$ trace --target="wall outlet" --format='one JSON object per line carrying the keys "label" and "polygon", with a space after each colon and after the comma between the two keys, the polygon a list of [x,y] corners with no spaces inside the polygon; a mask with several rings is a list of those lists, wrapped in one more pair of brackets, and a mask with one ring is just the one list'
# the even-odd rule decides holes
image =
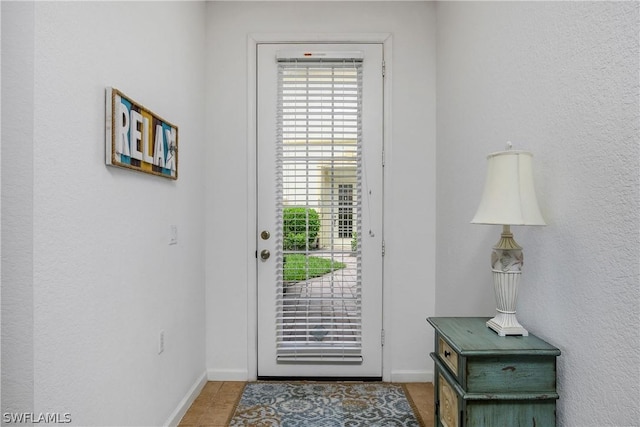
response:
{"label": "wall outlet", "polygon": [[158,354],[162,354],[164,350],[164,346],[165,334],[164,330],[161,330],[159,334],[158,349]]}
{"label": "wall outlet", "polygon": [[169,245],[176,245],[178,242],[178,234],[177,225],[170,225],[170,232]]}

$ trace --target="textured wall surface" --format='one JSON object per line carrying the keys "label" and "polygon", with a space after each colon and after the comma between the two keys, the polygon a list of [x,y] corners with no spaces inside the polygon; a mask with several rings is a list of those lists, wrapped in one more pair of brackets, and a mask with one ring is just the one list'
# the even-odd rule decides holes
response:
{"label": "textured wall surface", "polygon": [[488,258],[491,246],[499,239],[500,226],[469,225],[482,193],[487,153],[502,150],[509,139],[516,148],[532,150],[538,196],[548,227],[513,227],[516,240],[524,247],[525,261],[517,316],[526,328],[562,349],[558,370],[560,399],[558,409],[559,426],[640,426],[640,382],[639,203],[639,105],[638,88],[639,52],[639,6],[637,2],[438,3],[437,206],[438,242],[436,310],[439,315],[490,315],[494,311]]}
{"label": "textured wall surface", "polygon": [[[20,204],[30,216],[21,219],[24,245],[32,244],[32,262],[15,252],[3,258],[3,272],[16,259],[27,267],[20,275],[33,275],[23,291],[32,296],[17,307],[32,305],[32,351],[23,353],[26,360],[32,357],[31,406],[11,406],[11,411],[69,413],[75,425],[161,425],[168,420],[187,392],[205,373],[204,243],[201,232],[204,226],[204,92],[204,3],[127,3],[125,8],[114,2],[27,2],[33,9],[31,16],[8,14],[3,2],[3,17],[26,29],[32,42],[25,55],[33,60],[32,76],[4,76],[9,84],[22,86],[29,110],[23,121],[3,122],[3,129],[16,124],[33,133],[16,156],[7,144],[20,144],[25,139],[3,140],[3,161],[33,166],[24,170],[28,193],[33,195],[32,205]],[[111,85],[179,127],[179,181],[104,166],[105,123],[105,89]],[[10,385],[22,372],[3,369],[3,399],[16,391]],[[170,225],[178,226],[178,245],[168,246]],[[3,180],[3,195],[14,192],[13,179]],[[158,355],[159,331],[165,331],[165,350]],[[4,229],[15,216],[2,215]],[[3,288],[21,284],[3,278]],[[5,341],[3,320],[3,351],[11,341]]]}
{"label": "textured wall surface", "polygon": [[391,141],[386,141],[387,161],[385,168],[385,237],[387,249],[385,260],[385,323],[387,342],[385,368],[388,376],[423,378],[433,369],[427,355],[433,340],[424,318],[433,313],[435,242],[435,107],[435,14],[433,4],[420,2],[212,2],[208,6],[208,104],[211,111],[208,132],[212,145],[208,158],[207,227],[207,292],[208,365],[211,378],[245,378],[256,366],[247,359],[255,356],[255,337],[250,334],[256,314],[247,302],[255,292],[255,278],[255,243],[249,246],[246,231],[253,233],[255,226],[249,219],[256,215],[247,208],[254,194],[249,194],[251,170],[247,141],[247,55],[247,35],[252,33],[308,35],[322,41],[322,35],[382,33],[392,33],[392,55],[387,58],[391,79]]}
{"label": "textured wall surface", "polygon": [[33,30],[34,12],[34,3],[12,3],[2,3],[2,163],[1,167],[2,181],[2,261],[1,352],[2,374],[0,384],[0,413],[32,407],[33,403],[33,262],[33,112],[34,34]]}

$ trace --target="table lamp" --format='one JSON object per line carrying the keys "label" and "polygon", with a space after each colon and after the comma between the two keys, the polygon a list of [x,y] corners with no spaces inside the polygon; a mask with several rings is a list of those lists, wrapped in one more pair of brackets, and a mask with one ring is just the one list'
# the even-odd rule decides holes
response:
{"label": "table lamp", "polygon": [[522,248],[514,241],[510,225],[546,225],[539,209],[534,187],[532,168],[532,153],[524,151],[512,150],[509,142],[506,150],[487,155],[488,165],[484,191],[479,207],[471,223],[502,225],[503,229],[500,240],[493,248],[491,259],[496,305],[496,316],[487,322],[487,326],[497,332],[499,336],[516,335],[528,336],[528,332],[516,319],[516,303],[523,262]]}

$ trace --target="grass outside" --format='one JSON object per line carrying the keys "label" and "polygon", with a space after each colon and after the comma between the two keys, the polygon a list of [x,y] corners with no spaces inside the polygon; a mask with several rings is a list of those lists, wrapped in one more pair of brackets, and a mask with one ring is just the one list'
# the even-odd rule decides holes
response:
{"label": "grass outside", "polygon": [[306,256],[302,254],[290,254],[285,256],[284,273],[284,282],[300,281],[320,276],[346,267],[346,264],[324,258],[312,256]]}

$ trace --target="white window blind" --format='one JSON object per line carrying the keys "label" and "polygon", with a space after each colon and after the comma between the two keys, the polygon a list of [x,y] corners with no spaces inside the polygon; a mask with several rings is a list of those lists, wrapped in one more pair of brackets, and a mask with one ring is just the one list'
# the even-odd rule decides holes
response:
{"label": "white window blind", "polygon": [[[278,246],[276,337],[277,359],[279,363],[358,363],[362,361],[361,328],[361,259],[359,238],[360,232],[362,159],[361,155],[362,55],[351,53],[338,55],[302,53],[298,55],[278,55],[277,152],[277,184]],[[315,262],[318,258],[329,264],[328,271],[318,271]],[[291,212],[295,213],[294,218],[302,237],[291,232]],[[285,277],[285,268],[292,269],[295,261],[298,278]]]}

